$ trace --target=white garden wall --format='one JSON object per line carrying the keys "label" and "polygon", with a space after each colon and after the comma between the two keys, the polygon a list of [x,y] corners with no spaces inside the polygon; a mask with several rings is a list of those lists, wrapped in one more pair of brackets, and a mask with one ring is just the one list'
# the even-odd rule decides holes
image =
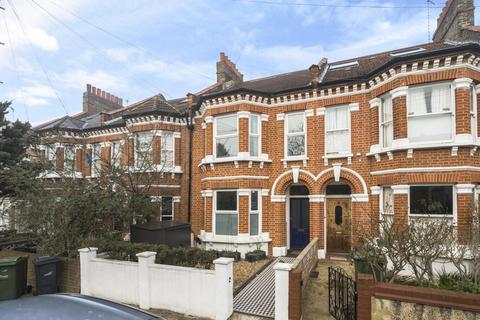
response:
{"label": "white garden wall", "polygon": [[79,250],[80,254],[81,280],[81,293],[88,295],[124,303],[139,305],[142,309],[165,309],[186,314],[214,319],[223,320],[227,319],[233,312],[233,258],[220,258],[214,261],[215,270],[210,270],[155,264],[155,252],[143,252],[137,255],[139,263],[104,259],[97,257],[97,248],[85,248]]}

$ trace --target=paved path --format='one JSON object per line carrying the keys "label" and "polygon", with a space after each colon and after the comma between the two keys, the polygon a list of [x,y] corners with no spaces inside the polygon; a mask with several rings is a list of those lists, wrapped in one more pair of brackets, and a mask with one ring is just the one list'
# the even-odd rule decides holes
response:
{"label": "paved path", "polygon": [[274,308],[275,294],[274,290],[275,284],[275,273],[273,267],[277,262],[281,261],[287,263],[292,263],[295,259],[287,256],[278,258],[266,268],[239,292],[234,298],[234,311],[241,313],[270,318],[274,318],[275,309]]}
{"label": "paved path", "polygon": [[303,306],[303,320],[335,320],[329,313],[328,306],[328,267],[333,266],[339,266],[352,276],[354,273],[353,265],[349,262],[345,261],[320,260],[315,270],[319,272],[318,278],[310,278],[304,292],[302,304]]}

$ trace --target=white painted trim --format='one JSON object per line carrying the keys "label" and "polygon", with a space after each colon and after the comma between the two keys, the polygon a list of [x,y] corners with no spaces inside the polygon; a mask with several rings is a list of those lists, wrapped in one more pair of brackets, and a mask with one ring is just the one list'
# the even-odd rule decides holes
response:
{"label": "white painted trim", "polygon": [[369,200],[368,194],[352,194],[351,197],[351,201],[354,202],[368,202]]}
{"label": "white painted trim", "polygon": [[351,103],[350,102],[349,107],[350,112],[357,111],[359,111],[359,103]]}
{"label": "white painted trim", "polygon": [[237,180],[241,179],[256,180],[268,180],[269,178],[269,176],[255,176],[243,175],[239,175],[237,176],[228,176],[214,177],[210,177],[202,178],[201,180],[202,182],[207,181],[220,181]]}
{"label": "white painted trim", "polygon": [[209,189],[207,190],[201,190],[201,196],[204,197],[213,197],[213,190]]}
{"label": "white painted trim", "polygon": [[206,116],[204,120],[206,124],[210,123],[213,123],[213,116],[207,116],[207,118]]}
{"label": "white painted trim", "polygon": [[316,111],[316,115],[319,116],[324,116],[325,112],[325,107],[319,107],[321,108],[317,108]]}
{"label": "white painted trim", "polygon": [[408,185],[392,185],[391,187],[393,191],[393,194],[409,194],[409,190],[410,186]]}
{"label": "white painted trim", "polygon": [[391,169],[375,171],[370,172],[371,176],[382,175],[401,173],[417,173],[434,172],[438,172],[461,171],[480,171],[480,167],[470,166],[453,166],[449,167],[429,167],[407,168],[403,168]]}
{"label": "white painted trim", "polygon": [[313,203],[317,203],[324,202],[325,200],[325,195],[320,195],[322,194],[317,195],[313,194],[312,195],[308,195],[309,201],[309,202]]}
{"label": "white painted trim", "polygon": [[240,118],[244,118],[248,119],[250,115],[250,112],[248,111],[239,111],[238,110],[237,115],[240,120]]}
{"label": "white painted trim", "polygon": [[468,78],[458,78],[453,81],[452,87],[455,91],[455,89],[466,88],[470,88],[470,86],[473,81],[472,79]]}
{"label": "white painted trim", "polygon": [[382,188],[379,186],[373,186],[369,189],[371,189],[371,195],[380,195],[381,193]]}
{"label": "white painted trim", "polygon": [[261,114],[261,119],[262,123],[264,121],[268,121],[269,119],[269,115],[267,114]]}
{"label": "white painted trim", "polygon": [[286,202],[286,196],[284,195],[271,195],[271,202]]}
{"label": "white painted trim", "polygon": [[287,247],[273,247],[272,250],[272,255],[275,257],[286,256],[287,252]]}
{"label": "white painted trim", "polygon": [[375,98],[369,101],[370,108],[380,107],[381,103],[381,99],[377,97],[378,98]]}
{"label": "white painted trim", "polygon": [[280,114],[276,114],[276,120],[279,121],[284,121],[285,114],[283,113],[278,113]]}
{"label": "white painted trim", "polygon": [[250,191],[252,190],[249,189],[236,189],[238,196],[248,196],[250,195]]}
{"label": "white painted trim", "polygon": [[405,96],[407,96],[408,88],[408,86],[403,86],[394,89],[390,91],[391,97],[392,95],[392,100],[398,97]]}
{"label": "white painted trim", "polygon": [[455,186],[457,194],[469,194],[473,193],[475,186],[474,184],[456,184]]}
{"label": "white painted trim", "polygon": [[305,110],[305,117],[309,117],[314,115],[314,109],[309,109]]}

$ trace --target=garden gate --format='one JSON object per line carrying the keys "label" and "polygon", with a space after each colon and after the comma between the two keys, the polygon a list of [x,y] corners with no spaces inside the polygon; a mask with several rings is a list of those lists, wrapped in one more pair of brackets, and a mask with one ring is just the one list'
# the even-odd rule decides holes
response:
{"label": "garden gate", "polygon": [[341,267],[329,267],[328,272],[329,302],[329,312],[336,320],[356,320],[357,316],[356,308],[357,296],[356,283]]}

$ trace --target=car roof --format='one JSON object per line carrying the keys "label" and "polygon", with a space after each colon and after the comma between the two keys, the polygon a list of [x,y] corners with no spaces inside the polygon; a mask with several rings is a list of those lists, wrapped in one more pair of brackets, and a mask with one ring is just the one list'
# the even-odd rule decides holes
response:
{"label": "car roof", "polygon": [[54,320],[58,319],[85,320],[92,320],[96,319],[109,320],[137,320],[164,319],[129,306],[98,298],[74,294],[49,294],[0,302],[0,319],[7,319],[11,320],[22,319],[43,319]]}

